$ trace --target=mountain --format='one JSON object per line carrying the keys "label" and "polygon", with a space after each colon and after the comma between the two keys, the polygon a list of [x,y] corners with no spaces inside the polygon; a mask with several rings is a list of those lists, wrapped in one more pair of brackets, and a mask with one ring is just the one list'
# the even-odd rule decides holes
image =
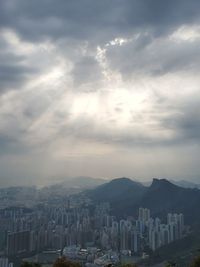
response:
{"label": "mountain", "polygon": [[129,209],[131,209],[143,195],[146,192],[147,188],[138,182],[136,182],[128,178],[122,177],[124,178],[119,178],[112,180],[109,182],[100,186],[93,190],[87,192],[88,196],[95,202],[97,203],[104,202],[110,202],[112,210],[114,214],[128,213]]}
{"label": "mountain", "polygon": [[113,214],[120,216],[127,215],[137,215],[138,209],[140,207],[144,207],[150,209],[153,216],[158,216],[162,218],[166,218],[167,213],[172,212],[182,213],[185,215],[186,223],[192,224],[192,223],[197,221],[200,222],[200,190],[198,189],[184,188],[176,185],[165,179],[153,179],[152,183],[148,188],[139,183],[131,180],[127,178],[118,178],[100,186],[93,190],[87,192],[88,196],[96,203],[101,202],[110,202]]}
{"label": "mountain", "polygon": [[42,198],[48,198],[49,196],[54,197],[63,197],[71,195],[80,193],[84,191],[85,190],[93,189],[107,182],[107,180],[101,179],[97,179],[89,177],[82,176],[80,177],[76,177],[69,179],[67,179],[62,182],[57,183],[49,186],[44,187],[39,190],[39,193]]}
{"label": "mountain", "polygon": [[88,177],[84,176],[78,176],[80,177],[75,177],[70,179],[63,182],[62,185],[68,188],[76,188],[85,189],[94,188],[103,184],[107,183],[108,181],[103,179],[97,178]]}
{"label": "mountain", "polygon": [[146,207],[150,209],[154,215],[162,216],[166,216],[167,212],[181,212],[185,214],[186,221],[191,222],[194,220],[200,220],[200,205],[199,207],[200,199],[200,190],[197,189],[185,188],[177,186],[165,179],[154,179],[151,185],[148,189],[145,194],[139,202],[138,206]]}
{"label": "mountain", "polygon": [[198,184],[184,180],[177,181],[171,180],[169,181],[176,185],[186,188],[196,188],[200,189],[200,184]]}

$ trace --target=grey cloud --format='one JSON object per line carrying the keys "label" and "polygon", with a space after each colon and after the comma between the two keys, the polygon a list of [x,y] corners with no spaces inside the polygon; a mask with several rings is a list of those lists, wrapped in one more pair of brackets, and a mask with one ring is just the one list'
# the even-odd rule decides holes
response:
{"label": "grey cloud", "polygon": [[[153,42],[154,38],[172,31],[177,27],[183,24],[198,23],[199,19],[198,11],[200,7],[200,2],[195,0],[189,1],[171,0],[163,2],[156,0],[124,0],[98,1],[88,0],[68,1],[60,0],[56,1],[50,0],[37,0],[29,2],[25,0],[9,0],[0,2],[0,27],[3,29],[13,29],[20,37],[32,42],[36,42],[47,39],[57,43],[61,54],[71,59],[75,64],[72,72],[76,85],[91,82],[100,81],[102,77],[100,68],[94,58],[86,56],[82,56],[79,49],[75,58],[70,57],[71,49],[60,44],[64,39],[69,46],[77,47],[84,41],[88,41],[88,49],[96,49],[97,45],[104,45],[109,41],[117,37],[131,37],[133,33],[140,33],[138,39],[133,43],[126,44],[120,47],[111,47],[107,53],[111,68],[116,69],[126,76],[130,74],[134,71],[146,71],[156,75],[161,75],[169,71],[190,67],[196,67],[197,61],[199,60],[198,43],[190,46],[184,45],[174,45],[163,44],[163,47],[156,47],[149,48]],[[38,71],[29,66],[24,66],[22,63],[23,58],[17,58],[12,51],[0,57],[0,61],[8,63],[1,67],[1,91],[5,90],[9,88],[15,89],[20,87],[33,73]]]}
{"label": "grey cloud", "polygon": [[151,123],[149,125],[149,129],[152,133],[153,128],[157,127],[164,132],[170,131],[172,134],[170,138],[165,140],[162,136],[158,136],[154,141],[158,142],[159,145],[164,146],[182,146],[187,144],[200,145],[200,120],[199,116],[200,112],[200,96],[199,92],[191,93],[183,97],[173,98],[165,96],[158,90],[153,92],[152,108],[147,113],[141,114],[139,118],[136,118],[136,120],[144,121],[146,116]]}
{"label": "grey cloud", "polygon": [[129,78],[132,74],[136,73],[143,74],[148,74],[158,76],[179,71],[187,70],[188,71],[198,72],[200,67],[200,57],[199,50],[200,42],[199,40],[191,42],[186,41],[178,42],[171,40],[167,38],[160,38],[158,41],[150,37],[144,37],[144,39],[149,41],[141,42],[142,36],[136,40],[127,43],[122,46],[110,46],[107,50],[106,54],[109,65],[111,68],[120,72],[124,78]]}
{"label": "grey cloud", "polygon": [[68,37],[93,41],[96,40],[104,42],[111,39],[116,36],[122,35],[122,36],[142,28],[150,28],[155,36],[171,30],[180,25],[187,23],[193,23],[199,20],[199,12],[200,4],[198,0],[193,0],[189,1],[185,0],[166,1],[152,0],[113,0],[109,1],[105,0],[99,1],[88,0],[68,1],[60,0],[56,1],[50,0],[45,0],[41,1],[37,0],[29,2],[25,0],[10,0],[6,1],[1,1],[1,7],[0,22],[3,27],[9,27],[14,29],[23,37],[33,41],[44,37],[56,39],[64,37]]}
{"label": "grey cloud", "polygon": [[79,86],[84,85],[89,85],[89,90],[96,90],[96,86],[98,86],[98,84],[103,78],[102,72],[101,68],[99,64],[95,58],[91,56],[83,56],[83,57],[79,59],[79,61],[75,63],[73,69],[71,73],[74,81],[74,85],[76,89],[78,85]]}
{"label": "grey cloud", "polygon": [[187,142],[185,143],[191,142],[200,144],[200,116],[199,118],[200,110],[200,97],[197,97],[195,100],[191,101],[191,100],[184,104],[180,105],[177,114],[173,116],[171,116],[167,118],[162,121],[163,126],[167,129],[168,128],[174,130],[176,133],[176,142],[180,143],[181,142]]}
{"label": "grey cloud", "polygon": [[[153,78],[173,72],[175,78],[178,71],[198,72],[200,59],[199,52],[200,41],[188,42],[182,41],[178,43],[169,40],[168,36],[181,25],[188,25],[199,24],[200,20],[199,12],[200,8],[200,0],[170,0],[166,1],[156,0],[83,0],[70,1],[62,0],[7,0],[0,2],[0,30],[6,30],[10,29],[16,33],[22,45],[24,40],[36,44],[48,40],[53,52],[41,53],[36,49],[31,55],[16,54],[14,44],[12,48],[4,40],[0,40],[0,93],[4,92],[9,89],[20,89],[26,81],[32,80],[39,74],[43,74],[48,81],[42,83],[26,92],[15,91],[12,99],[0,98],[4,101],[11,101],[4,104],[4,108],[1,114],[1,122],[5,119],[7,128],[1,125],[0,148],[1,159],[9,155],[15,159],[21,154],[23,160],[28,153],[30,157],[30,169],[23,165],[24,173],[40,171],[36,163],[40,161],[39,166],[43,167],[43,160],[47,162],[59,149],[54,142],[69,144],[69,150],[73,151],[73,140],[83,151],[87,144],[93,143],[98,145],[105,144],[115,149],[112,160],[115,168],[121,160],[115,162],[115,158],[122,148],[129,153],[130,168],[132,173],[132,158],[137,157],[133,148],[142,148],[141,159],[145,158],[145,149],[150,151],[159,146],[163,150],[167,147],[171,149],[176,153],[177,145],[183,146],[188,143],[200,144],[199,98],[197,95],[195,103],[185,98],[181,104],[175,97],[173,101],[161,96],[155,96],[151,101],[154,106],[142,114],[132,114],[132,120],[126,125],[123,114],[129,119],[125,105],[118,104],[113,107],[116,116],[112,116],[112,112],[105,115],[106,108],[99,107],[99,112],[104,111],[98,122],[92,113],[88,114],[78,108],[73,115],[73,106],[76,110],[76,96],[71,88],[73,79],[75,89],[79,89],[83,86],[89,91],[96,90],[103,79],[101,67],[95,58],[97,45],[107,49],[106,55],[109,71],[116,70],[123,75],[122,88],[126,88],[126,79],[130,78],[133,73],[140,74],[139,80],[151,75]],[[56,76],[56,82],[51,84],[51,70],[49,66],[56,69],[57,64],[64,76],[61,88]],[[115,38],[124,38],[128,40],[137,35],[137,40],[120,45],[104,46]],[[37,149],[44,152],[39,160],[31,156]],[[112,92],[103,98],[107,100],[108,111],[112,103]],[[149,130],[142,131],[139,126],[149,121]],[[170,129],[175,135],[168,138],[164,133]],[[69,90],[73,97],[66,100],[68,95],[64,95]],[[87,43],[87,51],[83,53],[84,43]],[[5,113],[13,114],[12,118],[5,117]],[[52,146],[52,156],[48,149]],[[11,172],[15,176],[15,166]],[[63,102],[59,99],[63,93]],[[151,158],[150,164],[156,160]],[[21,99],[16,104],[15,99]],[[200,157],[197,152],[195,158]],[[47,163],[48,169],[51,164]],[[52,93],[51,87],[55,89]],[[78,165],[74,164],[76,170]],[[5,170],[11,168],[7,166]]]}
{"label": "grey cloud", "polygon": [[198,72],[200,67],[200,63],[199,46],[200,44],[199,39],[198,41],[190,43],[184,42],[181,43],[183,44],[170,44],[170,42],[167,48],[167,43],[163,46],[163,50],[159,49],[158,55],[156,58],[158,63],[159,59],[160,61],[160,67],[158,64],[158,67],[153,70],[153,74],[157,75],[184,70],[189,71]]}
{"label": "grey cloud", "polygon": [[[124,127],[117,127],[115,119],[111,120],[108,113],[107,123],[95,119],[87,114],[81,113],[75,118],[73,116],[67,117],[66,123],[62,123],[63,118],[61,116],[61,121],[59,114],[55,114],[55,121],[58,121],[60,126],[57,132],[57,139],[62,138],[73,138],[82,142],[86,141],[89,142],[91,141],[104,144],[114,145],[129,147],[154,147],[158,146],[162,147],[192,144],[200,144],[200,120],[199,116],[200,112],[200,94],[196,93],[185,96],[179,99],[174,98],[170,98],[163,94],[158,91],[152,92],[151,108],[143,111],[136,112],[130,111],[130,119],[129,124]],[[115,107],[116,116],[120,115],[124,108],[127,109],[119,102]],[[166,132],[171,132],[167,137]]]}
{"label": "grey cloud", "polygon": [[37,97],[34,97],[30,96],[30,99],[27,99],[25,104],[24,105],[22,113],[24,117],[24,119],[27,119],[33,122],[38,118],[48,109],[49,105],[48,101],[45,99]]}
{"label": "grey cloud", "polygon": [[25,153],[29,153],[29,147],[25,145],[25,143],[21,141],[20,140],[19,135],[20,137],[22,136],[16,133],[16,136],[11,136],[3,134],[0,133],[0,156],[4,157],[7,155],[13,155],[11,156],[18,155],[22,154],[21,155]]}
{"label": "grey cloud", "polygon": [[15,54],[14,48],[9,46],[9,45],[2,37],[0,40],[0,93],[1,93],[7,90],[14,89],[19,89],[32,75],[37,73],[37,70],[32,66],[26,64],[26,57],[23,55],[19,55]]}
{"label": "grey cloud", "polygon": [[166,1],[154,0],[143,0],[133,1],[129,0],[128,11],[128,20],[130,25],[138,25],[146,27],[152,26],[156,31],[154,31],[155,35],[160,35],[158,34],[164,33],[175,28],[179,25],[184,24],[194,23],[195,21],[199,21],[199,12],[200,4],[198,0],[186,1],[188,0],[170,0]]}
{"label": "grey cloud", "polygon": [[[58,140],[60,137],[68,139],[69,138],[79,140],[79,142],[93,142],[101,144],[105,144],[113,146],[117,146],[121,147],[125,146],[127,148],[140,147],[166,146],[164,145],[174,144],[174,140],[165,138],[161,136],[155,135],[157,136],[151,136],[146,132],[142,131],[138,131],[137,126],[132,125],[122,128],[117,129],[115,126],[115,121],[110,121],[109,127],[99,123],[99,124],[91,118],[87,118],[83,115],[75,120],[73,120],[60,128],[57,134]],[[140,120],[140,125],[145,121]],[[152,131],[151,127],[148,131]],[[163,126],[163,131],[165,130]]]}
{"label": "grey cloud", "polygon": [[1,153],[5,154],[3,153],[5,153],[5,149],[7,149],[8,144],[9,146],[14,142],[13,138],[7,137],[9,136],[1,135],[0,136],[0,149]]}
{"label": "grey cloud", "polygon": [[101,34],[97,33],[98,25],[101,25],[102,29],[107,25],[111,27],[116,20],[113,22],[109,12],[116,7],[113,0],[109,2],[104,0],[100,2],[88,0],[82,1],[66,1],[60,0],[56,2],[52,0],[36,1],[28,3],[27,1],[22,0],[14,1],[10,0],[6,3],[1,3],[2,16],[1,23],[2,27],[9,27],[14,29],[23,37],[30,40],[37,40],[45,37],[50,38],[69,37],[77,39],[91,39],[88,37],[99,35]]}
{"label": "grey cloud", "polygon": [[15,66],[13,61],[13,64],[0,64],[0,92],[2,92],[6,90],[15,89],[20,89],[20,88],[24,83],[24,82],[28,80],[33,73],[35,73],[35,71],[33,68],[26,66],[26,67],[22,65],[18,64],[15,64]]}

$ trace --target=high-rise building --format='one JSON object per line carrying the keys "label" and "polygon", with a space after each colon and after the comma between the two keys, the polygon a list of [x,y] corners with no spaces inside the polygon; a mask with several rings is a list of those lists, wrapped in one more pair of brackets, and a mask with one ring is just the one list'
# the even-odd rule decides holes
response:
{"label": "high-rise building", "polygon": [[7,254],[10,255],[15,255],[26,252],[29,252],[30,236],[30,231],[22,231],[20,232],[8,233],[7,238]]}
{"label": "high-rise building", "polygon": [[184,227],[185,229],[184,222],[184,216],[182,213],[178,215],[179,230],[180,239],[181,238],[183,237]]}
{"label": "high-rise building", "polygon": [[134,252],[132,253],[138,253],[140,248],[139,245],[140,247],[140,236],[137,230],[135,228],[132,232],[131,230],[131,245],[130,249]]}
{"label": "high-rise building", "polygon": [[[183,237],[184,227],[184,216],[181,212],[181,214],[175,214],[177,213],[173,214],[169,213],[167,216],[167,221],[168,225],[173,225],[174,231],[173,229],[174,233],[174,237],[173,235],[174,239],[172,240],[178,239]],[[172,238],[172,233],[171,236]]]}
{"label": "high-rise building", "polygon": [[160,234],[161,242],[161,246],[168,245],[166,244],[170,243],[170,236],[169,225],[163,224],[161,224],[160,227]]}
{"label": "high-rise building", "polygon": [[150,217],[150,210],[146,208],[141,208],[140,206],[139,211],[138,220],[141,221],[145,222],[144,223],[148,221],[149,221]]}
{"label": "high-rise building", "polygon": [[8,259],[9,258],[0,258],[0,267],[8,267],[9,264]]}
{"label": "high-rise building", "polygon": [[151,230],[151,234],[150,235],[151,239],[149,241],[149,247],[154,251],[161,246],[161,243],[160,232],[156,231],[156,229],[152,229],[154,230]]}

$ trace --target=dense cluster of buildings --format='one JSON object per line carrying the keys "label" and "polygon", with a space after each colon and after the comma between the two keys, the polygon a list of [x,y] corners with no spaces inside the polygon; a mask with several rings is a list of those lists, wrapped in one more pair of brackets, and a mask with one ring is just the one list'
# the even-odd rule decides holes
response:
{"label": "dense cluster of buildings", "polygon": [[0,257],[0,267],[13,267],[13,263],[9,262],[9,259],[6,257]]}
{"label": "dense cluster of buildings", "polygon": [[183,237],[184,233],[184,218],[183,214],[168,214],[167,219],[165,224],[162,223],[160,218],[152,218],[149,209],[139,208],[138,218],[130,217],[124,219],[118,220],[110,214],[110,207],[108,203],[103,203],[96,206],[94,210],[87,208],[56,207],[45,205],[32,210],[14,209],[6,210],[0,214],[0,232],[4,231],[5,235],[5,239],[4,250],[6,255],[11,256],[22,254],[25,255],[36,253],[46,250],[61,250],[75,246],[81,249],[96,248],[106,251],[114,251],[124,255],[139,255],[148,247],[153,251],[160,247],[172,242]]}
{"label": "dense cluster of buildings", "polygon": [[168,244],[183,237],[184,233],[185,226],[184,225],[184,215],[182,214],[173,214],[169,213],[167,216],[167,224],[163,224],[160,219],[158,217],[154,219],[150,217],[150,210],[141,208],[139,210],[139,217],[136,223],[137,230],[139,230],[140,236],[140,237],[145,238],[146,243],[153,251],[160,247]]}
{"label": "dense cluster of buildings", "polygon": [[[61,197],[46,190],[36,198],[35,188],[23,190],[20,188],[15,189],[15,195],[12,188],[9,190],[1,190],[0,198],[7,199],[7,202],[0,203],[8,207],[0,207],[0,267],[12,267],[12,259],[16,257],[27,258],[33,261],[44,262],[53,262],[61,253],[71,259],[90,264],[99,265],[113,264],[122,260],[123,257],[129,257],[139,258],[150,250],[154,251],[160,247],[182,238],[185,234],[184,218],[183,214],[166,214],[164,218],[153,218],[149,209],[145,208],[139,208],[137,216],[130,216],[121,218],[117,218],[111,214],[109,203],[102,203],[97,205],[81,195],[78,198],[65,196]],[[29,196],[28,206],[20,208],[27,197]],[[17,200],[15,206],[13,206],[14,200],[11,196],[15,196]]]}

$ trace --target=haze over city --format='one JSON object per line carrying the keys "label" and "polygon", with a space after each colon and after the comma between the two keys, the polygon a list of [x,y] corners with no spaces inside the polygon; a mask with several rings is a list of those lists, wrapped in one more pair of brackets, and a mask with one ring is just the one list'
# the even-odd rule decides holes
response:
{"label": "haze over city", "polygon": [[166,1],[152,0],[78,0],[74,1],[54,0],[7,0],[0,2],[0,171],[0,186],[25,185],[46,185],[72,177],[81,176],[91,176],[97,178],[129,177],[141,181],[148,181],[155,177],[198,182],[200,178],[199,160],[200,156],[200,78],[199,74],[200,68],[200,0],[170,0]]}

